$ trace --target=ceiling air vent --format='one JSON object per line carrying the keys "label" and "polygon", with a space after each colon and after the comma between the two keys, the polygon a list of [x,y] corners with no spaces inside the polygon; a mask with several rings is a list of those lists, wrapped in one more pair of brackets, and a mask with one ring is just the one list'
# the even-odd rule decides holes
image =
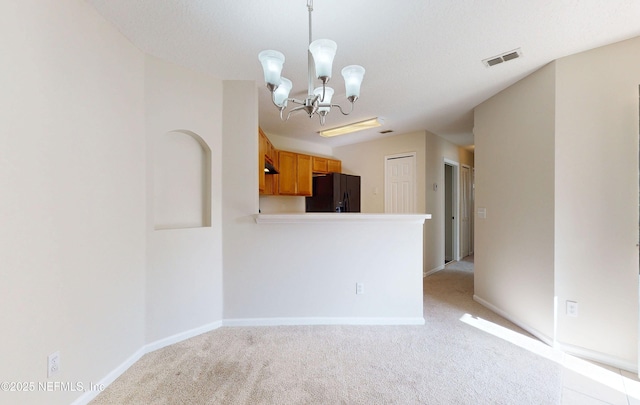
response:
{"label": "ceiling air vent", "polygon": [[485,66],[489,67],[497,65],[511,60],[516,59],[522,56],[522,52],[519,48],[514,50],[506,52],[500,55],[485,59],[482,61]]}

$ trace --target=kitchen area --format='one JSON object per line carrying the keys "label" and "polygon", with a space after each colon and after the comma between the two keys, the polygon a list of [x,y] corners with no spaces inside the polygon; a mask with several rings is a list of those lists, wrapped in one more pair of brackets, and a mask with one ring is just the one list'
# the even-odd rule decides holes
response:
{"label": "kitchen area", "polygon": [[[260,254],[249,255],[233,250],[225,251],[226,259],[234,270],[227,273],[225,284],[225,323],[231,325],[340,324],[423,324],[422,293],[423,249],[423,227],[428,214],[389,214],[360,212],[360,176],[342,173],[342,162],[327,155],[321,156],[276,149],[265,135],[259,133],[257,156],[259,199],[259,213],[253,216],[253,226],[240,215],[228,220],[229,235],[246,248],[259,249]],[[236,206],[228,209],[239,212]],[[243,305],[233,305],[241,300]]]}
{"label": "kitchen area", "polygon": [[259,179],[260,213],[288,212],[293,213],[312,212],[317,213],[321,212],[354,213],[360,212],[360,195],[361,183],[359,175],[342,173],[342,162],[332,157],[311,155],[292,151],[276,149],[263,131],[259,129],[258,177]]}

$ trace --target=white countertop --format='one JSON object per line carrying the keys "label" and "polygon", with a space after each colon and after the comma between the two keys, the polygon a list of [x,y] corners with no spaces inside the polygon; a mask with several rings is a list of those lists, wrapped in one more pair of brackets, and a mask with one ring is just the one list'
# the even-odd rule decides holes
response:
{"label": "white countertop", "polygon": [[304,223],[340,223],[363,222],[371,223],[376,222],[381,222],[388,223],[392,222],[399,223],[424,223],[425,220],[431,219],[431,214],[381,214],[349,213],[281,213],[279,214],[259,214],[255,215],[255,221],[259,224],[281,224]]}

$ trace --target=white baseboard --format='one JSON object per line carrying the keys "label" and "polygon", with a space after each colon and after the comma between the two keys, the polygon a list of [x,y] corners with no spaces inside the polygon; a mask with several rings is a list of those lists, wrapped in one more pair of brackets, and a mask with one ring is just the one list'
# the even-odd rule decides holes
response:
{"label": "white baseboard", "polygon": [[185,340],[199,335],[219,328],[222,326],[223,322],[222,321],[218,321],[212,323],[167,337],[148,344],[144,346],[145,353],[149,353],[162,348]]}
{"label": "white baseboard", "polygon": [[306,318],[253,318],[225,319],[222,326],[282,326],[317,325],[424,325],[425,321],[423,317],[409,318],[348,318],[344,317],[328,318],[321,317],[315,318],[304,317]]}
{"label": "white baseboard", "polygon": [[557,341],[556,343],[556,347],[564,352],[583,359],[595,361],[599,363],[604,364],[638,374],[638,365],[635,363],[629,362],[623,359],[581,347]]}
{"label": "white baseboard", "polygon": [[[125,361],[109,373],[97,383],[92,383],[92,385],[106,388],[144,355],[167,346],[171,345],[216,329],[222,326],[222,321],[218,321],[167,337],[148,344],[139,349]],[[97,396],[102,391],[87,391],[72,403],[72,405],[86,405]]]}
{"label": "white baseboard", "polygon": [[424,277],[426,277],[439,271],[443,270],[445,267],[445,265],[441,265],[425,273],[424,272]]}
{"label": "white baseboard", "polygon": [[474,294],[473,299],[477,302],[482,305],[518,326],[531,334],[549,346],[554,347],[554,340],[545,334],[539,331],[516,318],[510,314],[502,310],[497,307]]}
{"label": "white baseboard", "polygon": [[581,358],[598,362],[599,363],[636,373],[638,372],[638,365],[634,363],[602,353],[588,349],[556,341],[521,321],[484,300],[476,295],[472,298],[477,302],[510,321],[539,339],[546,344],[565,353]]}
{"label": "white baseboard", "polygon": [[[142,357],[145,353],[144,347],[139,349],[125,361],[110,372],[96,384],[92,383],[95,386],[107,387]],[[72,405],[85,405],[99,395],[101,391],[97,390],[95,391],[87,391],[72,403]]]}

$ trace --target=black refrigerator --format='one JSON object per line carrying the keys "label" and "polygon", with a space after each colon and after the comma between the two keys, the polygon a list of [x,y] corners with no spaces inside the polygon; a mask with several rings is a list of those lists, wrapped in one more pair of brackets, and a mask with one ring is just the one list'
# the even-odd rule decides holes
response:
{"label": "black refrigerator", "polygon": [[306,197],[306,212],[360,212],[360,193],[361,181],[360,176],[350,175],[338,173],[328,173],[330,174],[313,177],[313,188],[311,197]]}

